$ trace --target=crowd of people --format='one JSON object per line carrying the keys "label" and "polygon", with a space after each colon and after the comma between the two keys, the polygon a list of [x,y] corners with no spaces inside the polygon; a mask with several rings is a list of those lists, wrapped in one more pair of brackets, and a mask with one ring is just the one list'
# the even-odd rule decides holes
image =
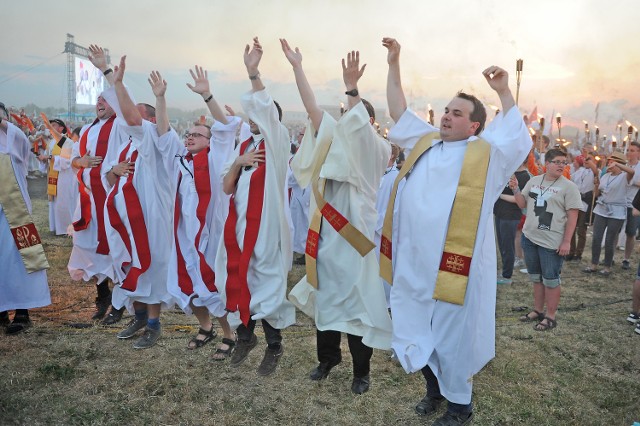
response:
{"label": "crowd of people", "polygon": [[[358,83],[366,68],[356,50],[348,53],[341,63],[348,108],[338,121],[318,105],[299,50],[280,40],[309,120],[294,145],[282,120],[282,110],[265,89],[259,68],[264,49],[256,37],[243,51],[250,89],[241,99],[248,123],[217,102],[203,68],[192,68],[190,90],[202,99],[214,120],[212,126],[198,119],[182,135],[171,126],[167,110],[168,85],[157,70],[148,79],[156,105],[136,103],[125,83],[126,57],[111,69],[102,48],[92,44],[90,59],[111,85],[97,99],[95,121],[71,132],[62,120],[42,117],[46,130],[30,141],[17,125],[23,125],[0,103],[0,258],[5,272],[0,280],[0,319],[8,335],[23,332],[31,323],[28,310],[50,304],[45,253],[33,222],[26,180],[33,159],[47,175],[50,232],[74,237],[68,267],[71,279],[97,283],[94,320],[105,326],[120,322],[126,309],[132,316],[116,337],[134,340],[133,349],[152,348],[162,336],[161,311],[176,306],[198,319],[199,330],[186,346],[196,351],[216,338],[213,316],[224,335],[211,358],[238,368],[257,345],[256,322],[261,321],[267,346],[256,374],[272,375],[285,351],[282,330],[295,323],[297,309],[312,318],[316,327],[317,365],[309,374],[309,380],[324,380],[341,360],[341,333],[346,334],[353,365],[352,393],[368,392],[371,382],[370,362],[374,349],[390,350],[408,373],[420,371],[426,380],[426,394],[414,408],[419,415],[433,415],[446,400],[447,409],[434,425],[468,424],[473,420],[472,379],[495,354],[496,285],[511,283],[514,270],[524,265],[533,285],[534,310],[519,318],[541,332],[556,328],[563,261],[582,259],[588,224],[593,224],[592,260],[584,272],[610,275],[614,249],[625,222],[625,259],[621,266],[627,270],[638,226],[634,213],[640,210],[638,162],[640,145],[633,143],[626,154],[615,150],[602,166],[598,152],[589,150],[573,155],[561,147],[533,151],[531,134],[513,99],[506,70],[492,65],[481,73],[501,101],[500,111],[488,125],[484,105],[473,95],[459,91],[446,106],[438,129],[407,106],[400,75],[400,44],[393,38],[383,38],[388,63],[387,98],[389,113],[395,124],[384,139],[375,128],[375,110],[359,91]],[[640,335],[640,267],[629,320]],[[305,265],[306,275],[287,293],[287,275],[293,264]],[[496,239],[503,267],[497,279]],[[604,238],[605,258],[600,270],[600,249]]]}

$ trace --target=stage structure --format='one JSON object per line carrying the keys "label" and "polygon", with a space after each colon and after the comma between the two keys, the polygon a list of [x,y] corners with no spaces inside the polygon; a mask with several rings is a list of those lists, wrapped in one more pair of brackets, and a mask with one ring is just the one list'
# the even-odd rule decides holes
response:
{"label": "stage structure", "polygon": [[[65,45],[64,53],[67,53],[68,118],[72,120],[76,120],[76,105],[95,105],[98,95],[104,90],[105,80],[100,70],[94,67],[88,59],[90,52],[88,48],[76,44],[74,36],[68,33]],[[107,63],[111,63],[110,59],[109,50],[105,49]]]}

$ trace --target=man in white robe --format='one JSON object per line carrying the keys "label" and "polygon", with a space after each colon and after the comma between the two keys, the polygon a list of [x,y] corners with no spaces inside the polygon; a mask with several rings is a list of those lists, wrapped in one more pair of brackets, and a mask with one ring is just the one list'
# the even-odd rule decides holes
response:
{"label": "man in white robe", "polygon": [[[377,217],[375,201],[381,178],[390,156],[390,145],[376,133],[372,125],[376,118],[371,105],[360,97],[356,86],[365,69],[359,67],[359,52],[350,52],[342,62],[344,82],[347,90],[349,110],[338,122],[319,108],[302,67],[302,56],[299,49],[292,50],[285,39],[281,39],[282,49],[292,66],[302,100],[310,119],[303,143],[290,165],[301,186],[319,185],[314,170],[319,161],[323,163],[318,177],[325,180],[323,198],[371,242],[374,236]],[[323,380],[332,368],[341,362],[341,332],[346,332],[353,363],[352,393],[361,394],[369,390],[370,383],[370,360],[374,349],[390,349],[391,325],[383,290],[378,273],[378,266],[373,249],[363,256],[332,225],[327,215],[321,219],[316,255],[308,254],[316,259],[317,288],[311,285],[307,274],[290,292],[289,299],[300,309],[315,320],[317,331],[317,353],[319,364],[309,375],[312,380]],[[316,212],[318,200],[312,202],[312,212]],[[324,154],[326,144],[330,144],[326,158],[321,158]],[[313,262],[307,262],[307,268],[313,268]]]}
{"label": "man in white robe", "polygon": [[107,233],[115,270],[119,284],[114,287],[112,302],[115,309],[125,308],[135,315],[130,324],[116,336],[121,339],[133,338],[138,331],[144,328],[143,335],[132,344],[134,349],[145,349],[154,346],[161,335],[160,314],[162,308],[172,308],[175,302],[167,288],[168,263],[173,242],[171,230],[176,186],[165,169],[162,156],[157,148],[158,132],[155,123],[155,108],[146,104],[134,104],[122,81],[125,70],[125,56],[114,72],[114,87],[103,94],[109,101],[124,124],[118,128],[117,138],[122,141],[117,160],[112,163],[113,168],[108,172],[107,177],[113,186],[109,194],[105,209],[107,221]]}
{"label": "man in white robe", "polygon": [[236,367],[243,363],[257,343],[257,338],[253,331],[257,320],[261,320],[268,346],[258,370],[259,375],[265,376],[274,372],[283,353],[281,330],[295,323],[295,307],[286,300],[287,273],[290,268],[292,255],[290,234],[284,209],[285,180],[289,155],[289,132],[280,122],[281,112],[265,89],[258,68],[262,55],[262,48],[256,36],[252,46],[245,46],[244,61],[253,90],[242,96],[242,105],[249,118],[252,137],[238,145],[224,171],[223,190],[228,194],[232,194],[229,213],[215,262],[216,285],[230,313],[228,317],[231,327],[237,327],[238,342],[230,361],[230,366]]}
{"label": "man in white robe", "polygon": [[[28,273],[13,237],[2,203],[0,201],[0,271],[0,325],[7,326],[6,334],[13,334],[21,332],[31,324],[28,309],[46,306],[52,304],[45,269]],[[11,170],[3,170],[3,174],[14,175],[22,195],[27,210],[31,215],[31,204],[28,192],[26,179],[29,159],[32,155],[28,138],[18,127],[8,122],[9,115],[4,105],[0,102],[0,154],[9,156]],[[12,323],[9,325],[9,316],[7,311],[16,309]],[[9,185],[9,182],[3,182],[2,185]]]}
{"label": "man in white robe", "polygon": [[222,191],[222,169],[234,149],[236,132],[241,123],[240,117],[232,116],[226,117],[211,93],[206,71],[197,65],[194,72],[190,70],[195,84],[187,86],[194,92],[201,95],[215,121],[213,127],[195,123],[188,132],[184,143],[169,125],[165,99],[166,83],[156,71],[152,73],[149,80],[156,97],[158,133],[157,148],[163,157],[166,170],[177,184],[173,221],[174,239],[168,270],[167,283],[168,289],[186,315],[194,314],[198,320],[200,327],[197,335],[188,342],[188,349],[200,348],[215,338],[217,334],[213,326],[210,315],[216,316],[223,331],[222,342],[213,356],[213,360],[224,360],[229,356],[235,344],[234,336],[226,317],[227,313],[215,285],[215,276],[213,269],[216,253],[229,207],[229,196]]}
{"label": "man in white robe", "polygon": [[[71,157],[74,141],[67,134],[67,127],[61,119],[51,119],[48,126],[52,137],[49,141],[47,152],[39,156],[39,160],[47,167],[58,174],[54,177],[49,173],[47,186],[55,188],[55,195],[49,194],[49,223],[50,231],[57,235],[67,235],[69,226],[73,223],[73,215],[77,204],[78,192],[78,184],[76,172],[71,166]],[[55,147],[60,147],[59,152]]]}
{"label": "man in white robe", "polygon": [[[497,67],[489,67],[483,73],[489,85],[499,95],[502,105],[501,112],[481,135],[490,145],[490,159],[464,301],[462,305],[436,300],[433,296],[454,200],[467,147],[482,130],[486,117],[484,107],[474,96],[458,93],[445,109],[439,130],[442,142],[437,141],[418,159],[395,200],[392,240],[393,287],[391,293],[391,307],[393,314],[393,350],[406,372],[422,371],[427,381],[427,396],[415,407],[418,413],[424,415],[433,414],[444,399],[448,400],[447,413],[433,424],[468,424],[473,417],[471,401],[472,378],[495,354],[496,251],[492,217],[493,205],[512,174],[524,160],[531,146],[531,140],[509,89],[507,72]],[[410,151],[423,135],[438,131],[407,108],[401,85],[399,63],[400,46],[395,39],[385,38],[382,43],[388,50],[389,71],[387,89],[390,116],[397,122],[389,133],[389,140]]]}

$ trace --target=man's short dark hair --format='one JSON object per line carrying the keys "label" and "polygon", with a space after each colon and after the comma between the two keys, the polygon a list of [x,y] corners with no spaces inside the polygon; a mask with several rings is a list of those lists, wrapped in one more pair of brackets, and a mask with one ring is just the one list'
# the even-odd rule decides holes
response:
{"label": "man's short dark hair", "polygon": [[74,134],[78,135],[79,138],[80,134],[82,128],[83,127],[79,126],[75,128],[74,127],[72,134]]}
{"label": "man's short dark hair", "polygon": [[640,149],[640,143],[635,141],[632,141],[630,144],[630,146],[634,146]]}
{"label": "man's short dark hair", "polygon": [[274,100],[275,101],[273,101],[277,109],[278,113],[278,117],[280,122],[282,121],[282,114],[283,116],[282,110],[279,104]]}
{"label": "man's short dark hair", "polygon": [[470,120],[473,122],[477,122],[480,124],[475,133],[476,136],[480,134],[484,129],[485,124],[487,115],[486,110],[484,106],[480,100],[473,95],[468,94],[460,90],[456,95],[456,97],[472,102],[473,106],[473,109],[470,114]]}
{"label": "man's short dark hair", "polygon": [[4,118],[7,119],[9,118],[9,114],[7,109],[4,103],[0,102],[0,111],[4,112]]}
{"label": "man's short dark hair", "polygon": [[365,107],[369,116],[375,120],[375,112],[374,108],[370,102],[363,98],[361,98],[361,100]]}
{"label": "man's short dark hair", "polygon": [[557,148],[553,148],[549,150],[548,150],[545,155],[545,162],[549,162],[554,160],[557,157],[567,157],[567,153],[561,149]]}
{"label": "man's short dark hair", "polygon": [[156,109],[152,105],[144,103],[139,104],[142,105],[143,105],[148,118],[152,118],[156,117]]}

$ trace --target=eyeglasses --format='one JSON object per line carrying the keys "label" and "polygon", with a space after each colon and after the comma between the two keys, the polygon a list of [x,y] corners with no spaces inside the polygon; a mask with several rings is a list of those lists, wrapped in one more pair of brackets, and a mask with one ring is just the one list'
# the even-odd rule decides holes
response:
{"label": "eyeglasses", "polygon": [[559,160],[553,160],[555,161],[550,161],[548,162],[557,166],[565,166],[569,163],[568,162]]}
{"label": "eyeglasses", "polygon": [[200,137],[206,138],[208,139],[209,137],[200,133],[195,132],[191,133],[187,132],[185,135],[185,139]]}

